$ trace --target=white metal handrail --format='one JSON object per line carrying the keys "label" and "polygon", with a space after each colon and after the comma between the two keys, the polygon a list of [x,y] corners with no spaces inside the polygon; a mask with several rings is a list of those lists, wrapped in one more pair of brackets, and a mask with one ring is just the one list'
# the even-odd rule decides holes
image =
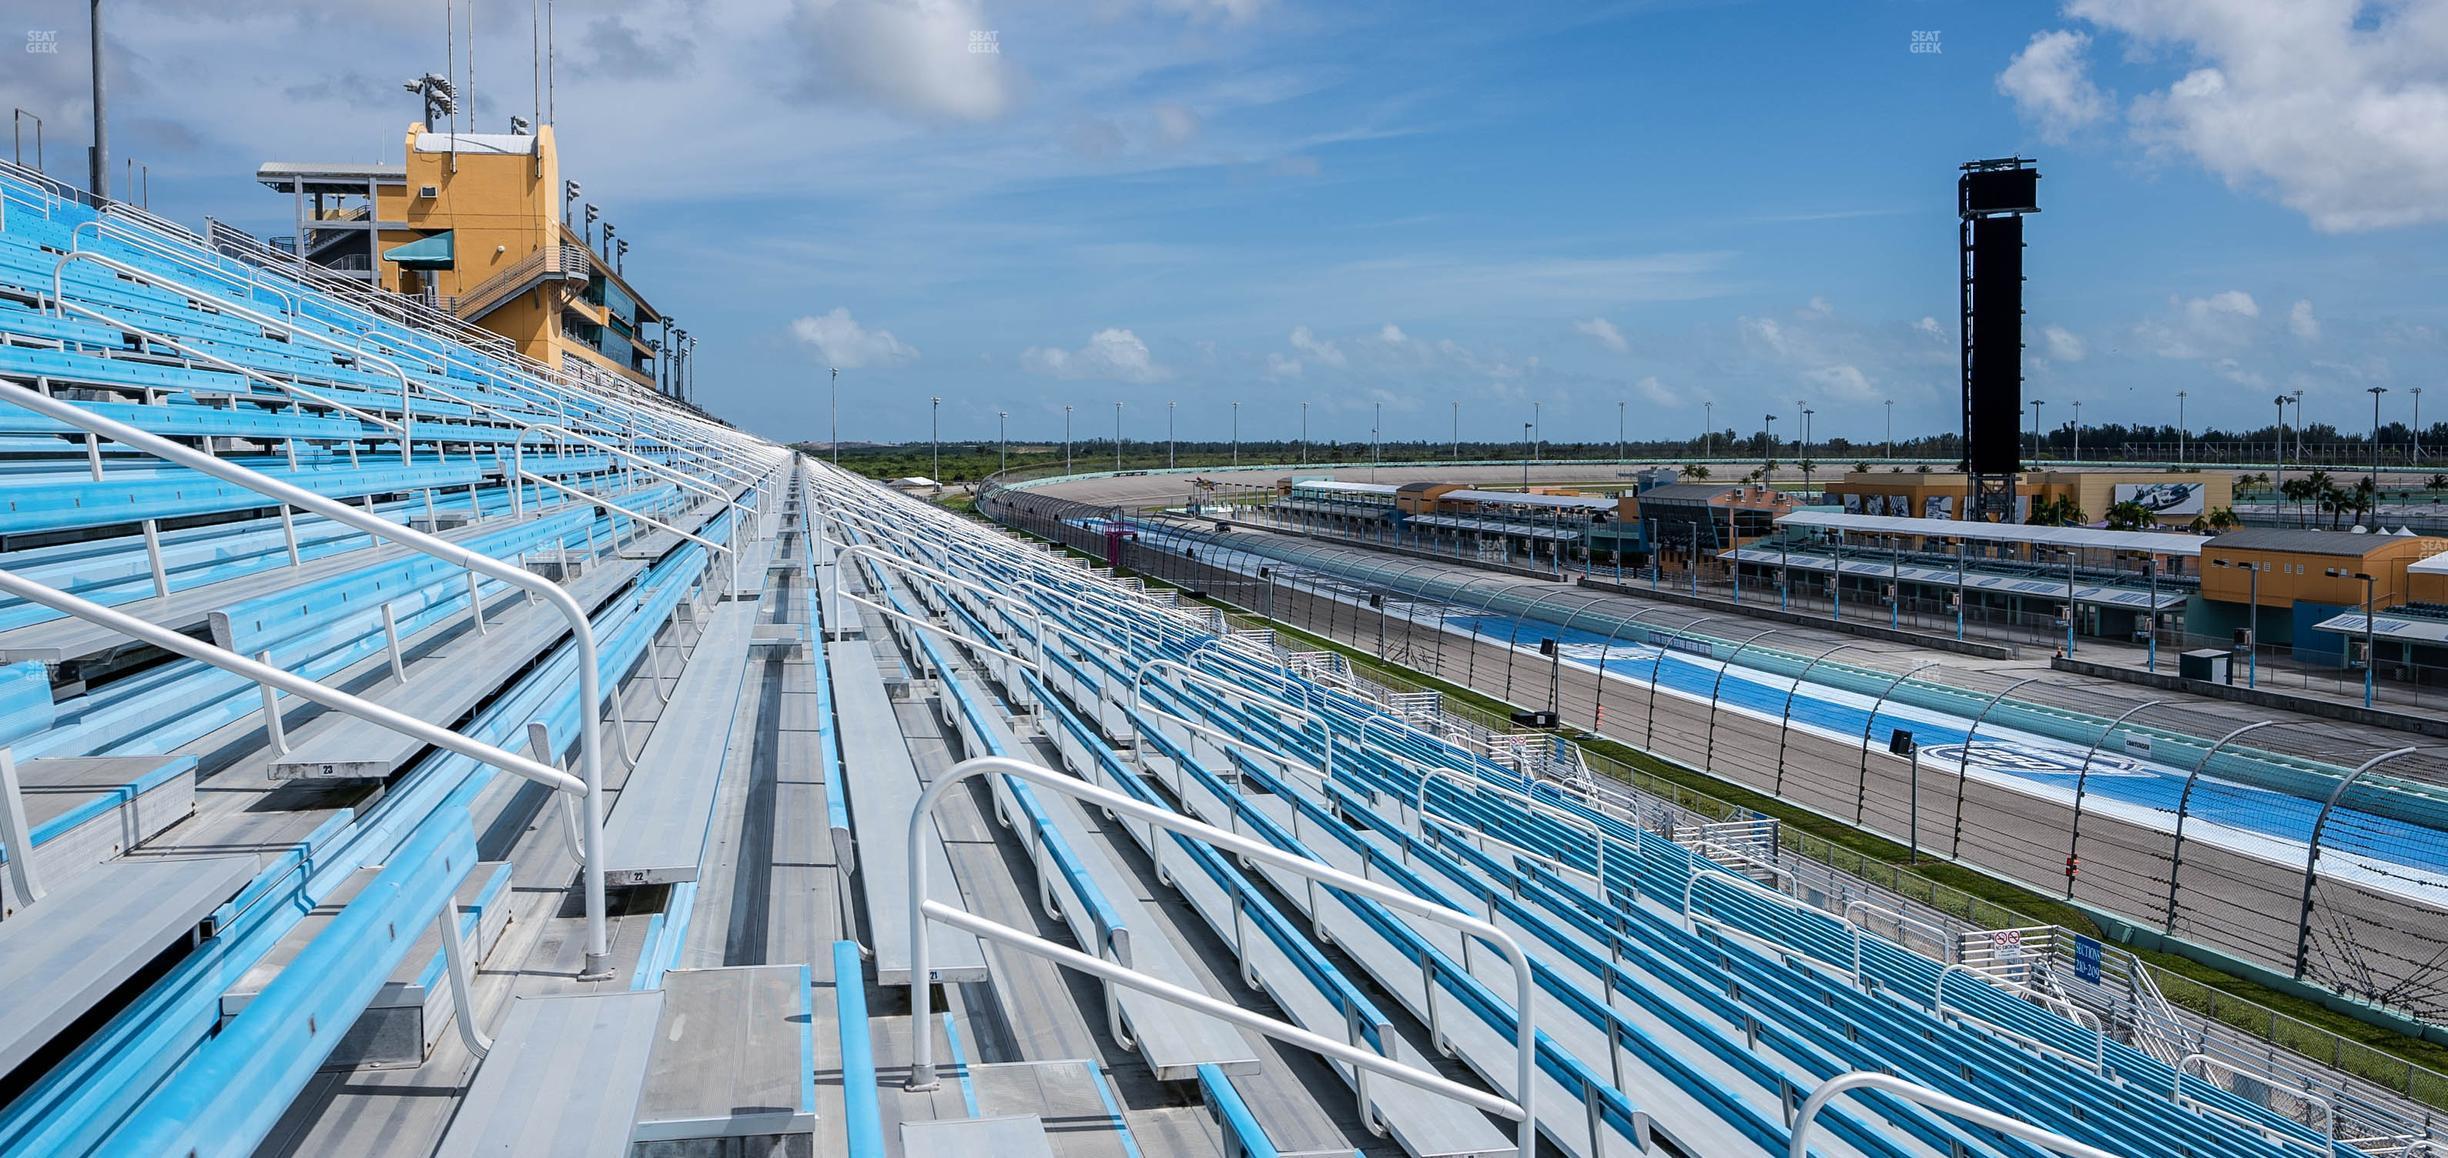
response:
{"label": "white metal handrail", "polygon": [[2321,1155],[2334,1156],[2337,1152],[2337,1113],[2332,1103],[2319,1095],[2270,1083],[2273,1089],[2318,1109],[2322,1120],[2318,1130],[2324,1143],[2318,1144],[2204,1099],[2186,1095],[2183,1082],[2197,1062],[2203,1072],[2198,1080],[2217,1088],[2218,1084],[2211,1076],[2211,1067],[2215,1066],[2232,1074],[2269,1082],[2265,1076],[2202,1052],[2193,1052],[2179,1060],[2172,1072],[2170,1098],[2176,1104],[2202,1114],[2212,1114],[2257,1131],[2266,1140],[2280,1144],[2294,1145]]}
{"label": "white metal handrail", "polygon": [[1798,1111],[1791,1132],[1787,1158],[1809,1158],[1809,1136],[1814,1132],[1819,1114],[1835,1098],[1856,1088],[1873,1090],[2054,1151],[2070,1158],[2123,1158],[2118,1155],[2060,1134],[1888,1074],[1870,1071],[1854,1071],[1832,1077],[1816,1086]]}
{"label": "white metal handrail", "polygon": [[615,457],[643,467],[648,473],[709,497],[747,516],[749,509],[737,500],[699,481],[680,474],[663,465],[558,425],[543,423],[522,426],[519,434],[512,444],[513,470],[523,473],[523,450],[528,436],[540,433],[563,437],[602,450]]}
{"label": "white metal handrail", "polygon": [[578,662],[581,781],[584,786],[584,837],[587,853],[583,864],[587,941],[584,967],[588,977],[610,976],[604,876],[604,818],[598,717],[605,707],[594,632],[585,608],[559,585],[532,572],[347,505],[13,383],[0,381],[0,399],[154,456],[210,476],[540,596],[568,621]]}
{"label": "white metal handrail", "polygon": [[1475,832],[1483,836],[1492,835],[1460,821],[1430,815],[1426,808],[1427,791],[1433,776],[1476,790],[1486,790],[1516,801],[1592,837],[1599,899],[1604,900],[1608,896],[1606,836],[1595,823],[1552,802],[1490,782],[1476,776],[1443,767],[1421,765],[1390,753],[1381,753],[1404,764],[1420,775],[1419,787],[1412,803],[1414,813],[1424,823],[1431,822]]}
{"label": "white metal handrail", "polygon": [[[78,260],[95,263],[130,277],[184,295],[192,302],[237,315],[253,323],[344,353],[359,360],[389,369],[400,381],[400,422],[403,428],[411,426],[411,381],[399,364],[227,300],[227,299],[97,253],[87,251],[64,254],[54,263],[53,307],[64,316],[66,299],[64,273],[67,264]],[[401,442],[401,461],[404,466],[412,463],[412,441],[403,435]]]}
{"label": "white metal handrail", "polygon": [[[1256,754],[1278,767],[1296,767],[1315,776],[1322,787],[1333,782],[1335,744],[1332,730],[1319,715],[1272,697],[1188,668],[1180,662],[1159,657],[1142,662],[1133,672],[1128,712],[1135,717],[1143,713],[1175,721],[1220,744]],[[1177,679],[1210,687],[1225,693],[1271,704],[1273,710],[1294,714],[1305,723],[1317,723],[1324,738],[1323,763],[1317,766],[1261,747],[1252,742],[1174,713],[1143,705],[1143,693],[1149,673],[1161,670],[1172,673]],[[1144,772],[1144,748],[1135,750],[1136,761]]]}
{"label": "white metal handrail", "polygon": [[[2103,1076],[2107,1074],[2105,1023],[2097,1014],[2056,996],[2019,983],[1985,973],[1964,962],[1943,963],[1933,993],[1932,1016],[1943,1021],[1949,1018],[1978,1025],[2015,1040],[2038,1052],[2054,1055],[2088,1066]],[[1950,1009],[1946,1000],[1947,980],[1959,974],[1977,978],[1993,987],[2019,994],[2053,1013],[2063,1010],[2060,1015],[2079,1029],[2087,1029],[2094,1037],[2094,1055],[2084,1058],[2035,1036],[1958,1007]]]}
{"label": "white metal handrail", "polygon": [[[410,738],[479,761],[563,793],[585,794],[586,783],[560,770],[271,665],[76,596],[0,568],[0,591],[255,681],[266,688],[281,690]],[[29,838],[22,849],[9,842],[12,876],[30,903],[43,896]],[[12,775],[7,784],[9,799],[4,802],[12,817],[23,815],[19,791]],[[267,690],[267,728],[277,729],[277,706]]]}
{"label": "white metal handrail", "polygon": [[670,533],[684,540],[694,542],[727,556],[731,562],[730,592],[740,591],[740,568],[739,553],[734,546],[718,543],[615,502],[609,499],[531,472],[522,471],[517,476],[518,480],[542,485],[581,501],[627,516],[646,526]]}
{"label": "white metal handrail", "polygon": [[199,251],[192,256],[179,253],[158,241],[159,231],[126,227],[107,216],[99,216],[71,227],[69,249],[77,252],[82,231],[91,226],[98,240],[107,233],[115,240],[143,251],[149,255],[167,260],[230,282],[234,288],[241,286],[251,291],[272,293],[282,299],[292,320],[298,316],[298,300],[294,295],[263,284],[253,275],[255,267],[247,267],[250,273],[242,282],[233,271],[219,265],[206,253]]}
{"label": "white metal handrail", "polygon": [[[1834,920],[1838,918],[1777,890],[1769,889],[1747,878],[1716,867],[1702,869],[1695,864],[1688,873],[1682,903],[1682,914],[1685,931],[1695,933],[1702,924],[1723,934],[1729,934],[1834,971],[1844,968],[1836,963],[1824,961],[1801,947],[1784,943],[1696,910],[1693,904],[1697,887],[1703,880],[1714,881],[1748,893],[1804,915]],[[1856,987],[1862,984],[1861,947],[1862,930],[1848,922],[1841,922],[1853,941],[1853,950],[1850,977]],[[1788,878],[1791,874],[1778,866],[1762,866]],[[1705,858],[1698,858],[1702,864],[1715,865]]]}
{"label": "white metal handrail", "polygon": [[895,609],[861,599],[847,591],[841,569],[846,560],[865,560],[880,570],[894,570],[917,575],[967,591],[988,602],[1021,611],[1037,625],[1039,654],[1034,658],[1023,657],[1003,649],[977,642],[981,649],[1021,664],[1044,677],[1042,665],[1047,636],[1059,633],[1075,640],[1074,634],[1049,624],[1039,609],[1011,595],[887,553],[871,543],[846,543],[820,533],[815,536],[835,550],[836,569],[834,588],[836,596],[932,630],[962,643],[977,643],[966,636],[947,631],[940,625],[912,617]]}
{"label": "white metal handrail", "polygon": [[[940,1086],[933,1057],[932,992],[928,968],[928,921],[942,923],[1261,1034],[1516,1121],[1519,1153],[1534,1154],[1537,1142],[1535,984],[1529,960],[1515,937],[1476,917],[1146,803],[1049,768],[1006,757],[981,756],[954,765],[930,783],[912,809],[907,828],[911,978],[911,1065],[907,1089],[924,1092]],[[1183,987],[1174,985],[929,899],[923,825],[932,823],[934,807],[951,786],[987,773],[1010,776],[1127,819],[1162,828],[1237,855],[1452,928],[1496,946],[1516,970],[1516,1089],[1509,1100]]]}
{"label": "white metal handrail", "polygon": [[182,340],[171,338],[87,305],[61,300],[60,309],[90,317],[123,332],[171,349],[212,366],[264,384],[296,398],[302,398],[398,433],[404,443],[410,434],[406,426],[329,397],[295,382],[278,379],[196,347]]}

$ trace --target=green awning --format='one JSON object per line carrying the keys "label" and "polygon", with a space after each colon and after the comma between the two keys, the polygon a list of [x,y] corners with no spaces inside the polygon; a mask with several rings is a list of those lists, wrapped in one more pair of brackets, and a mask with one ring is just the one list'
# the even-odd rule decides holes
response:
{"label": "green awning", "polygon": [[383,258],[404,268],[432,270],[453,268],[455,251],[453,231],[445,231],[384,251]]}

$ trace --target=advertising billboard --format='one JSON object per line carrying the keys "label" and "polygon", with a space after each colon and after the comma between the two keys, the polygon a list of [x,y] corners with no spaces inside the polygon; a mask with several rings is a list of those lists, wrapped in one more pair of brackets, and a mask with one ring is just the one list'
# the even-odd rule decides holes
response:
{"label": "advertising billboard", "polygon": [[2158,482],[2146,484],[2116,484],[2112,491],[2115,503],[2137,502],[2156,517],[2189,517],[2205,513],[2206,485],[2200,482]]}

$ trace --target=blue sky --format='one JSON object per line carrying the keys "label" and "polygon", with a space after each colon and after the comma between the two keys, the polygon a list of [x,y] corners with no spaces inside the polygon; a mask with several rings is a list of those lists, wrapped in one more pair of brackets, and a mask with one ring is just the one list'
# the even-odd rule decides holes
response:
{"label": "blue sky", "polygon": [[[1612,439],[1620,400],[1639,434],[1737,427],[1811,403],[1816,433],[1878,438],[1890,398],[1900,435],[1955,425],[1953,170],[1964,159],[2020,152],[2041,159],[2043,213],[2029,221],[2028,396],[2049,399],[2049,419],[2174,421],[2180,389],[2193,426],[2265,422],[2274,393],[2302,388],[2312,421],[2368,422],[2368,385],[2388,385],[2392,418],[2448,364],[2448,3],[2357,4],[2349,0],[2076,0],[2072,3],[1313,4],[1292,0],[656,0],[613,7],[558,3],[557,120],[566,166],[632,242],[631,276],[699,337],[699,393],[710,408],[776,438],[825,436],[824,366],[844,366],[844,438],[924,438],[929,395],[942,395],[945,437],[991,438],[1001,408],[1016,439],[1057,437],[1067,401],[1083,433],[1109,431],[1118,399],[1131,437],[1160,437],[1169,400],[1185,436],[1221,436],[1237,399],[1245,436],[1291,436],[1308,400],[1314,438],[1365,439],[1380,403],[1388,438],[1447,438],[1456,401],[1467,436],[1515,437],[1536,400],[1548,438]],[[151,164],[155,211],[286,232],[287,204],[249,180],[261,159],[384,160],[416,109],[397,81],[442,63],[443,6],[358,0],[297,13],[201,13],[161,0],[122,0],[115,150]],[[82,4],[33,0],[29,28],[58,27],[63,55],[0,76],[0,97],[49,116],[54,171],[84,130]],[[477,117],[487,129],[530,106],[528,5],[485,0],[478,10]],[[1935,32],[1939,52],[1912,52],[1915,31]]]}

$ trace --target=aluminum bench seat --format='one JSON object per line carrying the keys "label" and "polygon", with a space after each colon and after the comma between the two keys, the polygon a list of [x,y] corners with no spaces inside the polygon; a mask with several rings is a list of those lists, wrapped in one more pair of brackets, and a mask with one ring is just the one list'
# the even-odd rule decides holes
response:
{"label": "aluminum bench seat", "polygon": [[[568,636],[568,623],[557,611],[540,603],[511,601],[506,611],[498,604],[488,609],[488,632],[463,631],[409,662],[407,683],[389,679],[357,694],[378,704],[432,722],[454,724],[491,697],[506,681]],[[428,746],[386,727],[345,714],[328,711],[289,732],[290,750],[270,760],[266,775],[273,780],[381,780],[400,772]],[[565,589],[591,612],[626,587],[641,569],[636,563],[593,569]]]}
{"label": "aluminum bench seat", "polygon": [[612,990],[572,995],[515,998],[436,1152],[437,1158],[612,1158],[627,1155],[657,1040],[665,994],[662,990]]}
{"label": "aluminum bench seat", "polygon": [[[197,761],[193,756],[39,757],[18,763],[17,771],[41,880],[48,889],[71,873],[108,861],[193,814]],[[0,875],[0,917],[10,916],[23,904],[5,875]]]}
{"label": "aluminum bench seat", "polygon": [[[375,563],[391,561],[420,554],[406,547],[383,543],[369,551],[345,551],[307,562],[300,567],[269,570],[171,592],[169,596],[118,603],[118,609],[154,624],[194,634],[207,629],[211,613],[239,601],[321,580]],[[114,630],[78,619],[64,617],[0,632],[0,662],[32,661],[51,665],[106,656],[133,642]],[[472,526],[441,534],[445,540],[461,540],[491,529]]]}
{"label": "aluminum bench seat", "polygon": [[[904,835],[922,788],[869,643],[853,639],[829,645],[827,652],[853,836],[859,843],[856,869],[867,904],[878,985],[886,987],[911,985],[909,889]],[[989,977],[982,948],[976,936],[932,922],[928,927],[931,981],[984,981]],[[930,897],[958,907],[963,904],[937,825],[922,825],[922,855],[927,858]]]}
{"label": "aluminum bench seat", "polygon": [[900,1131],[902,1155],[907,1158],[1055,1158],[1042,1119],[1035,1112],[988,1118],[948,1119],[903,1122]]}
{"label": "aluminum bench seat", "polygon": [[193,859],[151,858],[113,860],[64,880],[40,901],[0,924],[0,993],[6,993],[10,1015],[0,1018],[0,1074],[15,1069],[164,952],[195,935],[210,915],[257,875],[255,856]]}
{"label": "aluminum bench seat", "polygon": [[702,1152],[704,1139],[743,1139],[745,1153],[788,1154],[785,1138],[812,1138],[816,1116],[812,970],[806,964],[674,970],[662,975],[664,1006],[632,1138],[639,1143],[701,1143],[673,1149],[684,1154]]}
{"label": "aluminum bench seat", "polygon": [[[61,479],[46,483],[0,487],[0,534],[21,534],[117,525],[144,521],[264,509],[278,504],[257,492],[190,471],[170,470],[141,478]],[[483,480],[485,473],[462,456],[440,464],[428,453],[406,467],[381,454],[357,467],[265,467],[262,473],[327,498],[347,500],[363,496],[433,489],[460,489]]]}
{"label": "aluminum bench seat", "polygon": [[698,880],[741,696],[750,671],[747,659],[750,634],[759,607],[754,600],[738,599],[718,603],[635,767],[613,802],[606,824],[606,884],[617,888]]}

